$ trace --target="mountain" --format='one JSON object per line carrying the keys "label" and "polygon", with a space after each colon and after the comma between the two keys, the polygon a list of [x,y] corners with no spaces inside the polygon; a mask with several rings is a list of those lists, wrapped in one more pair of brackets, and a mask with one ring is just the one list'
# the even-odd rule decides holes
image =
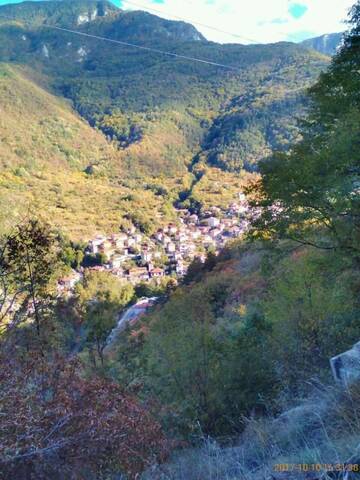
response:
{"label": "mountain", "polygon": [[[122,11],[109,2],[89,0],[56,1],[28,2],[0,7],[0,60],[5,68],[25,70],[33,88],[39,88],[47,97],[49,104],[60,102],[78,123],[80,115],[85,121],[81,125],[110,155],[101,155],[102,180],[106,190],[111,185],[124,193],[135,187],[139,194],[130,206],[119,201],[123,211],[115,217],[120,221],[136,203],[142,205],[138,213],[147,217],[150,206],[164,207],[168,214],[173,214],[172,204],[180,193],[183,200],[192,195],[191,186],[198,179],[192,173],[209,171],[214,167],[237,173],[243,169],[254,170],[258,161],[269,154],[273,148],[286,149],[298,136],[297,119],[305,110],[304,89],[312,84],[328,62],[328,58],[316,52],[291,43],[246,46],[237,44],[221,45],[208,41],[192,26],[183,22],[168,21],[148,13]],[[46,161],[48,169],[53,161],[58,165],[58,175],[68,171],[67,161],[56,159],[51,152],[43,148],[46,140],[39,136],[39,141],[29,142],[26,159],[18,157],[14,160],[16,168],[28,170],[28,164],[37,165],[39,157]],[[85,206],[65,222],[67,230],[74,232],[75,219],[113,228],[113,220],[107,222],[100,211],[97,218],[87,215]],[[85,147],[83,155],[76,153],[72,168],[82,175],[86,167],[98,161]],[[21,123],[12,122],[13,136],[21,147],[22,138],[28,138]],[[30,118],[33,112],[42,117],[40,106],[24,102],[24,118]],[[155,182],[169,193],[163,197],[154,195],[146,186]],[[133,43],[142,48],[106,42],[90,36],[104,37],[122,42]],[[187,60],[184,56],[206,60],[223,66]],[[88,36],[78,35],[58,28],[70,28]],[[145,206],[139,200],[143,191],[148,198]],[[158,50],[181,56],[162,54]],[[0,96],[0,108],[5,100]],[[9,163],[6,168],[12,171]]]}
{"label": "mountain", "polygon": [[301,42],[301,45],[307,48],[310,48],[319,52],[325,55],[333,56],[336,52],[342,42],[343,33],[334,33],[332,34],[327,34],[317,37],[305,40],[306,41]]}
{"label": "mountain", "polygon": [[205,41],[204,36],[191,25],[184,22],[166,20],[144,12],[124,12],[108,0],[50,0],[38,2],[29,1],[13,5],[5,5],[0,7],[0,23],[20,22],[27,26],[38,27],[42,26],[77,27],[102,20],[107,20],[101,23],[101,33],[112,38],[138,38],[155,39],[159,37],[181,41]]}
{"label": "mountain", "polygon": [[37,27],[41,25],[54,25],[66,27],[76,26],[93,21],[98,18],[110,16],[118,12],[118,9],[110,2],[106,0],[77,0],[73,1],[67,0],[53,0],[40,2],[28,1],[12,5],[5,5],[0,7],[0,23],[11,22],[22,22],[33,27]]}

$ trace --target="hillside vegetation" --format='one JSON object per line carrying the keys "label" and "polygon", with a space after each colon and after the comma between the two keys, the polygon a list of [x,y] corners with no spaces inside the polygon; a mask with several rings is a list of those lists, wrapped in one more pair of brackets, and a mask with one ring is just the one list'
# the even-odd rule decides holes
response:
{"label": "hillside vegetation", "polygon": [[[34,72],[19,66],[0,64],[0,106],[2,115],[0,121],[1,134],[0,151],[1,173],[0,177],[1,229],[5,231],[27,215],[39,215],[74,239],[89,238],[97,233],[118,231],[124,217],[130,212],[141,210],[144,215],[154,219],[153,210],[160,211],[167,200],[156,195],[150,190],[144,190],[141,184],[121,184],[122,169],[117,158],[116,147],[110,144],[101,133],[92,128],[74,112],[68,102],[55,96],[34,82],[32,78],[36,76]],[[39,83],[44,83],[46,79],[40,78]]]}
{"label": "hillside vegetation", "polygon": [[[2,175],[18,179],[18,203],[36,191],[38,208],[58,208],[49,192],[66,206],[62,214],[53,209],[50,220],[68,221],[71,226],[77,212],[93,230],[113,216],[126,214],[146,232],[174,214],[173,205],[177,200],[194,210],[229,197],[246,183],[245,191],[249,203],[247,236],[228,245],[218,255],[210,250],[203,262],[196,257],[179,285],[173,281],[132,285],[106,270],[85,270],[81,278],[79,264],[84,259],[80,243],[67,241],[52,225],[34,218],[26,218],[0,237],[0,413],[0,479],[107,480],[114,478],[164,480],[311,480],[356,480],[360,466],[359,355],[353,350],[349,361],[341,362],[335,385],[328,359],[352,347],[360,338],[360,161],[359,150],[360,122],[360,1],[356,2],[350,14],[351,27],[343,46],[324,73],[306,93],[309,106],[296,140],[287,151],[277,151],[257,163],[258,174],[228,172],[209,166],[199,150],[185,175],[146,178],[142,172],[122,177],[123,162],[117,163],[126,149],[141,146],[138,140],[130,143],[120,155],[105,157],[98,171],[91,169],[84,172],[81,155],[74,164],[61,153],[57,158],[58,171],[53,171],[45,154],[32,168],[44,168],[44,175],[17,176],[7,164]],[[29,85],[33,94],[30,99],[20,88],[29,82],[27,70],[5,66],[4,86],[11,74],[20,102],[41,105],[32,121],[50,111],[41,107],[42,99],[52,95]],[[110,351],[105,348],[114,324],[144,295],[158,297],[143,316],[135,316],[112,342]],[[85,133],[92,130],[56,99],[56,114]],[[79,280],[68,295],[59,296],[58,279],[70,273],[70,264]],[[55,68],[50,56],[39,64],[38,82],[50,85],[41,68],[54,75]],[[149,114],[132,108],[119,114],[119,142],[126,142],[123,114]],[[282,49],[289,54],[289,45],[261,47],[261,55],[270,56]],[[89,90],[85,90],[92,116],[100,114]],[[266,57],[261,65],[265,72],[280,59]],[[219,46],[198,40],[199,45],[220,51]],[[248,56],[246,47],[229,46],[238,52]],[[80,193],[84,203],[69,203]],[[199,67],[197,79],[208,83]],[[1,188],[10,190],[7,178]],[[136,137],[139,133],[136,127],[129,134]],[[16,164],[21,156],[14,152]]]}
{"label": "hillside vegetation", "polygon": [[[240,171],[243,167],[253,169],[258,160],[269,154],[272,148],[286,149],[297,137],[296,117],[302,115],[304,105],[302,91],[313,83],[327,62],[327,58],[317,53],[289,43],[250,46],[234,45],[219,45],[205,40],[190,24],[165,20],[143,12],[124,12],[104,2],[96,3],[100,13],[90,18],[86,17],[92,2],[42,2],[0,7],[0,60],[36,66],[47,75],[51,86],[57,93],[70,99],[76,109],[91,125],[99,128],[120,146],[119,158],[125,163],[127,175],[133,176],[164,173],[168,175],[182,174],[195,156],[204,151],[204,157],[209,164],[233,171]],[[86,19],[75,27],[81,32],[135,43],[227,65],[234,69],[210,66],[79,36],[47,27],[72,25],[81,14]]]}
{"label": "hillside vegetation", "polygon": [[[129,331],[118,345],[117,355],[111,357],[109,368],[116,379],[145,398],[155,397],[162,405],[159,413],[165,427],[197,446],[199,437],[206,439],[202,448],[177,453],[171,462],[158,470],[159,478],[184,479],[290,479],[307,478],[307,471],[317,480],[334,477],[335,465],[345,463],[358,469],[360,432],[358,419],[359,377],[335,384],[328,360],[356,344],[360,337],[359,314],[359,207],[359,76],[354,74],[359,69],[360,7],[358,2],[352,12],[352,30],[345,40],[345,44],[328,69],[308,92],[312,107],[302,127],[302,139],[287,153],[278,152],[259,164],[260,174],[246,190],[253,206],[259,209],[246,242],[236,242],[217,258],[209,254],[205,264],[194,262],[180,287],[161,305]],[[358,374],[358,366],[342,364],[342,374]],[[355,473],[338,472],[336,478],[357,478]],[[299,471],[291,466],[301,464],[308,470]]]}

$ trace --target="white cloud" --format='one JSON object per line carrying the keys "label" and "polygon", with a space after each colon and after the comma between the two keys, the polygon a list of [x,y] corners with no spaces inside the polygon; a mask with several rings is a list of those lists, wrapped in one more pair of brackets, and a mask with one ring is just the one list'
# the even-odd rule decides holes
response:
{"label": "white cloud", "polygon": [[[292,39],[300,39],[306,37],[341,31],[346,28],[343,22],[346,18],[348,10],[356,0],[164,0],[164,3],[159,3],[152,0],[133,0],[134,3],[145,6],[147,10],[155,9],[161,12],[161,16],[171,19],[175,16],[216,27],[218,29],[236,34],[244,38],[234,37],[225,33],[209,29],[199,25],[194,25],[210,40],[225,43],[249,43],[245,38],[252,39],[262,43],[266,43]],[[290,4],[296,4],[304,5],[307,9],[301,18],[296,19],[289,12]],[[131,9],[141,9],[132,5],[128,4],[124,0],[122,8]]]}

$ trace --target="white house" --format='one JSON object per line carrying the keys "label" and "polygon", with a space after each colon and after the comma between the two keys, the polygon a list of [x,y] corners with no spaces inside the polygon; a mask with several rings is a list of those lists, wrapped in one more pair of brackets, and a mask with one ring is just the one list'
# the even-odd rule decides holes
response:
{"label": "white house", "polygon": [[147,251],[143,251],[141,254],[141,259],[143,263],[146,263],[151,261],[153,257],[153,256],[152,252]]}
{"label": "white house", "polygon": [[220,224],[220,220],[216,217],[211,217],[206,220],[208,225],[213,228],[216,227],[218,227]]}
{"label": "white house", "polygon": [[166,249],[168,253],[174,253],[176,251],[176,247],[175,243],[171,242],[167,244]]}
{"label": "white house", "polygon": [[97,236],[97,237],[89,242],[89,248],[92,254],[97,254],[100,250],[100,245],[101,247],[106,240],[106,237],[104,236]]}
{"label": "white house", "polygon": [[111,257],[110,263],[110,267],[113,269],[119,269],[123,263],[126,259],[126,256],[120,255],[115,255]]}

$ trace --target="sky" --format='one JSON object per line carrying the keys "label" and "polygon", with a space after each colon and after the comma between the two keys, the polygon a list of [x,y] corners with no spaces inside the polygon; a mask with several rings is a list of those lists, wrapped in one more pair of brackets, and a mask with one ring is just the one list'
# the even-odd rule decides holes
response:
{"label": "sky", "polygon": [[[145,10],[169,19],[180,19],[178,17],[195,24],[196,28],[209,40],[225,43],[268,43],[280,41],[298,41],[327,33],[339,32],[346,29],[345,20],[349,9],[356,0],[128,0],[111,0],[117,5],[124,9],[131,10]],[[8,3],[18,3],[19,0],[0,0],[0,5]],[[199,23],[213,27],[212,29],[197,24]]]}
{"label": "sky", "polygon": [[[223,43],[251,43],[255,41],[261,43],[268,43],[285,40],[292,41],[300,41],[304,39],[328,33],[340,32],[347,29],[343,22],[346,18],[349,8],[354,4],[356,0],[131,0],[131,2],[146,7],[141,9],[154,13],[152,9],[156,9],[166,18],[172,19],[176,16],[212,26],[225,32],[215,31],[199,25],[195,25],[197,29],[203,33],[207,39]],[[140,8],[123,0],[113,1],[125,9],[138,9]],[[240,36],[238,37],[230,35],[232,33]]]}

